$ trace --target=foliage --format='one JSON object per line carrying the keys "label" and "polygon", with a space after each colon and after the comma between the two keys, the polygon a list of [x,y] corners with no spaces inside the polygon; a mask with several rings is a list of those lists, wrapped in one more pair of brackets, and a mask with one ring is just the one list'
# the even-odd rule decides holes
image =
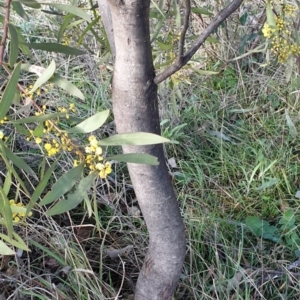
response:
{"label": "foliage", "polygon": [[[299,295],[297,272],[287,270],[290,262],[299,257],[299,199],[294,195],[299,186],[299,146],[297,140],[299,129],[299,104],[298,97],[299,81],[292,66],[288,84],[284,79],[284,69],[273,60],[280,53],[270,49],[271,57],[264,47],[278,37],[277,32],[264,43],[264,23],[251,23],[258,12],[272,21],[272,14],[281,18],[283,6],[273,3],[273,7],[268,5],[266,11],[254,8],[242,10],[233,23],[220,26],[186,68],[177,76],[172,76],[167,85],[159,86],[163,104],[162,115],[163,136],[178,143],[166,148],[166,153],[177,162],[169,165],[170,173],[177,191],[188,234],[188,252],[177,295],[177,299],[291,299]],[[119,175],[114,167],[113,161],[158,163],[153,157],[135,156],[121,156],[105,146],[119,144],[113,140],[106,144],[104,139],[113,132],[108,128],[110,104],[101,104],[109,98],[110,68],[107,42],[98,16],[91,22],[83,20],[71,12],[44,7],[53,14],[44,13],[40,19],[47,19],[51,24],[51,31],[28,22],[37,11],[26,6],[24,1],[12,1],[13,8],[25,21],[17,21],[12,11],[7,43],[10,47],[0,72],[7,75],[6,88],[2,94],[1,105],[1,160],[5,165],[1,170],[0,210],[1,222],[0,248],[2,254],[9,255],[30,250],[36,255],[25,260],[39,263],[37,273],[45,266],[74,266],[74,271],[69,274],[70,280],[63,291],[59,287],[55,291],[62,298],[100,299],[118,297],[119,286],[115,282],[126,282],[128,271],[132,274],[140,268],[139,262],[146,247],[145,225],[136,204],[133,191],[122,166],[118,166]],[[162,69],[173,60],[178,42],[180,14],[183,10],[176,7],[177,1],[153,1],[151,12],[153,52],[156,66]],[[189,42],[204,28],[219,5],[195,1],[192,5],[192,23]],[[100,57],[92,70],[82,66],[84,57],[77,60],[68,54],[93,53],[94,48],[89,41],[97,41],[101,46],[98,53]],[[111,165],[112,172],[107,179],[102,179],[86,167],[100,157]],[[53,289],[42,277],[33,272],[27,277],[36,278],[29,290],[37,293],[36,297],[48,299],[37,292],[42,286],[46,292]],[[129,242],[135,245],[135,254],[113,260],[107,254],[127,246]],[[291,35],[286,36],[290,46],[297,43],[297,35],[292,18],[286,16],[286,26],[291,26]],[[38,46],[67,53],[51,55],[37,49]],[[58,213],[73,208],[81,202],[84,207],[70,212],[71,224],[66,214]],[[16,145],[20,136],[25,137],[25,149]],[[99,188],[99,181],[106,184],[100,196],[94,191]],[[99,71],[90,80],[83,77],[95,70]],[[40,85],[37,81],[45,73],[49,78]],[[103,79],[100,86],[95,78],[100,73]],[[28,285],[27,280],[17,282],[19,287]],[[18,44],[18,56],[9,53],[15,49]],[[14,270],[16,262],[12,261],[8,271]],[[50,157],[50,149],[60,149]],[[276,278],[271,277],[273,271],[280,275]],[[68,71],[62,75],[66,61]],[[245,229],[245,222],[254,232]],[[24,232],[30,229],[29,240]],[[90,15],[96,11],[82,10]],[[80,230],[89,228],[88,234]],[[15,65],[22,58],[22,64]],[[47,143],[52,147],[45,149]]]}
{"label": "foliage", "polygon": [[[0,66],[9,79],[5,85],[5,89],[1,97],[0,108],[1,131],[0,136],[0,154],[5,165],[6,178],[1,193],[0,224],[5,225],[7,233],[0,236],[0,254],[15,253],[8,245],[28,250],[24,243],[16,234],[14,230],[16,224],[26,224],[25,216],[32,217],[32,210],[38,205],[47,205],[47,215],[51,216],[61,214],[75,208],[84,201],[89,208],[89,190],[95,186],[98,178],[105,181],[112,172],[112,160],[157,165],[157,158],[143,154],[134,154],[129,157],[125,155],[115,155],[110,158],[105,155],[103,146],[112,145],[145,145],[168,142],[167,139],[148,133],[138,133],[123,135],[115,135],[101,140],[90,133],[95,132],[104,125],[109,116],[109,109],[99,112],[83,120],[76,118],[77,106],[77,98],[85,100],[83,93],[72,83],[58,73],[55,60],[39,65],[21,63],[20,54],[29,55],[27,49],[35,49],[67,55],[79,55],[87,53],[71,46],[66,35],[67,28],[71,29],[75,24],[69,22],[75,18],[77,23],[87,22],[89,31],[97,38],[99,38],[92,27],[95,23],[87,13],[82,9],[73,5],[52,3],[51,7],[67,13],[65,20],[57,32],[57,43],[32,42],[26,43],[20,28],[2,16],[0,20],[3,25],[3,34],[0,51]],[[25,160],[11,150],[16,135],[20,136],[30,144],[34,145],[34,154],[39,158],[40,170],[33,170]],[[53,106],[42,100],[44,95],[55,90],[61,94],[63,89],[73,98],[67,106]],[[17,1],[11,3],[11,7],[7,7],[5,12],[8,16],[11,8],[25,21],[29,21],[26,6],[35,9],[40,9],[41,5],[37,2]],[[52,185],[55,168],[67,153],[73,157],[73,168],[67,171]],[[37,75],[37,79],[25,85],[19,83],[30,73]],[[5,44],[9,42],[8,61],[4,59]],[[21,176],[20,170],[24,170],[32,179]],[[29,188],[32,180],[38,182],[34,188]],[[15,200],[9,200],[10,195],[15,194]],[[80,36],[78,46],[83,42]],[[15,186],[19,186],[20,191],[17,192]],[[21,198],[19,192],[24,194]],[[20,107],[17,111],[16,106]]]}
{"label": "foliage", "polygon": [[256,236],[285,246],[292,251],[294,251],[296,256],[300,257],[300,237],[298,231],[298,226],[296,223],[296,218],[294,212],[290,209],[285,211],[283,215],[280,219],[277,226],[271,225],[270,222],[262,220],[258,217],[254,216],[250,216],[246,218],[245,222],[247,226],[251,229]]}

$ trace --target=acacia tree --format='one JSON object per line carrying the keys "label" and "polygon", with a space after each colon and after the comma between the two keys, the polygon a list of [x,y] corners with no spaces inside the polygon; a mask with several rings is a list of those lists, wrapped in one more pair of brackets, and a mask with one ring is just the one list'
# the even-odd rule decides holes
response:
{"label": "acacia tree", "polygon": [[[160,127],[157,92],[157,85],[175,73],[187,63],[212,32],[229,16],[240,6],[243,0],[234,0],[227,6],[219,12],[210,24],[200,35],[188,51],[184,52],[185,37],[188,28],[191,8],[190,0],[185,0],[185,15],[179,43],[178,57],[175,62],[161,73],[156,75],[153,64],[151,48],[149,20],[150,0],[99,0],[98,3],[114,59],[114,69],[112,85],[113,112],[118,133],[139,132],[147,132],[160,134]],[[158,157],[159,166],[129,164],[128,167],[133,186],[149,232],[149,248],[136,287],[135,300],[146,299],[171,299],[180,276],[185,254],[185,236],[183,223],[177,201],[167,169],[162,145],[154,145],[150,146],[123,146],[124,153],[145,153]]]}

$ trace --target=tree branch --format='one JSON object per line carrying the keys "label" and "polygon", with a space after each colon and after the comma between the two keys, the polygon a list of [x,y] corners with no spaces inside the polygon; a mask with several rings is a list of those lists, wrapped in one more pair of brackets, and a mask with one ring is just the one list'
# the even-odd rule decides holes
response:
{"label": "tree branch", "polygon": [[243,0],[233,0],[230,4],[217,14],[217,15],[214,19],[203,32],[202,32],[186,54],[181,56],[178,56],[176,62],[154,78],[154,83],[158,84],[165,80],[173,74],[182,68],[192,57],[200,47],[205,41],[210,34],[229,16],[240,6]]}
{"label": "tree branch", "polygon": [[112,20],[110,8],[107,0],[98,0],[98,6],[99,10],[107,36],[110,47],[111,52],[113,57],[113,62],[116,54],[115,45]]}
{"label": "tree branch", "polygon": [[189,25],[189,20],[191,9],[190,0],[186,0],[185,3],[186,4],[184,24],[181,32],[179,44],[179,51],[178,56],[179,58],[183,56],[184,52],[184,46],[186,33]]}
{"label": "tree branch", "polygon": [[0,65],[4,64],[3,63],[4,52],[7,36],[8,31],[8,27],[10,12],[10,4],[11,0],[7,0],[6,3],[6,7],[5,5],[6,10],[5,13],[5,17],[3,27],[3,34],[2,39],[0,45]]}

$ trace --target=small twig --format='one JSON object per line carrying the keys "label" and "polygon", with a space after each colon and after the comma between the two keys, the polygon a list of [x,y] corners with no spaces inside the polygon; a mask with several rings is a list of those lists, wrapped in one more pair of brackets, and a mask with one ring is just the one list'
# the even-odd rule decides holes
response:
{"label": "small twig", "polygon": [[185,9],[185,13],[184,24],[181,32],[179,44],[179,51],[178,56],[179,58],[183,56],[184,54],[184,46],[186,33],[189,25],[189,20],[191,9],[191,7],[190,0],[186,0],[185,3],[186,8]]}
{"label": "small twig", "polygon": [[6,8],[4,21],[3,28],[3,34],[2,39],[0,45],[0,65],[2,65],[3,64],[4,52],[7,36],[8,31],[8,27],[10,12],[10,4],[11,0],[6,0]]}
{"label": "small twig", "polygon": [[177,58],[176,62],[154,78],[154,82],[157,84],[160,83],[169,77],[183,67],[191,58],[205,41],[210,34],[229,16],[240,6],[243,0],[233,0],[230,4],[217,14],[217,15],[214,19],[203,32],[202,32],[186,54],[181,56]]}

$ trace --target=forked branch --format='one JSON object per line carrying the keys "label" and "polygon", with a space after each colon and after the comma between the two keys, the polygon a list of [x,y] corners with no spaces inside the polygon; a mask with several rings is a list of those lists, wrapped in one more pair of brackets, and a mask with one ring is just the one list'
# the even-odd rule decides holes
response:
{"label": "forked branch", "polygon": [[[190,13],[186,12],[185,20],[181,36],[179,47],[179,54],[174,64],[170,66],[161,73],[154,77],[154,81],[157,85],[182,68],[188,62],[209,36],[221,23],[235,11],[236,11],[243,1],[244,0],[233,0],[229,5],[219,12],[213,20],[208,26],[199,36],[198,38],[191,47],[186,54],[183,55],[183,48],[184,40],[182,43],[182,37],[184,39],[187,28],[186,28],[186,17],[187,19]],[[188,5],[188,0],[186,2],[186,9],[190,9],[190,5]]]}
{"label": "forked branch", "polygon": [[185,2],[186,10],[185,8],[185,13],[184,24],[181,32],[179,44],[179,50],[178,57],[179,57],[183,56],[184,52],[184,48],[185,40],[186,33],[189,25],[189,20],[191,9],[190,0],[186,0]]}

